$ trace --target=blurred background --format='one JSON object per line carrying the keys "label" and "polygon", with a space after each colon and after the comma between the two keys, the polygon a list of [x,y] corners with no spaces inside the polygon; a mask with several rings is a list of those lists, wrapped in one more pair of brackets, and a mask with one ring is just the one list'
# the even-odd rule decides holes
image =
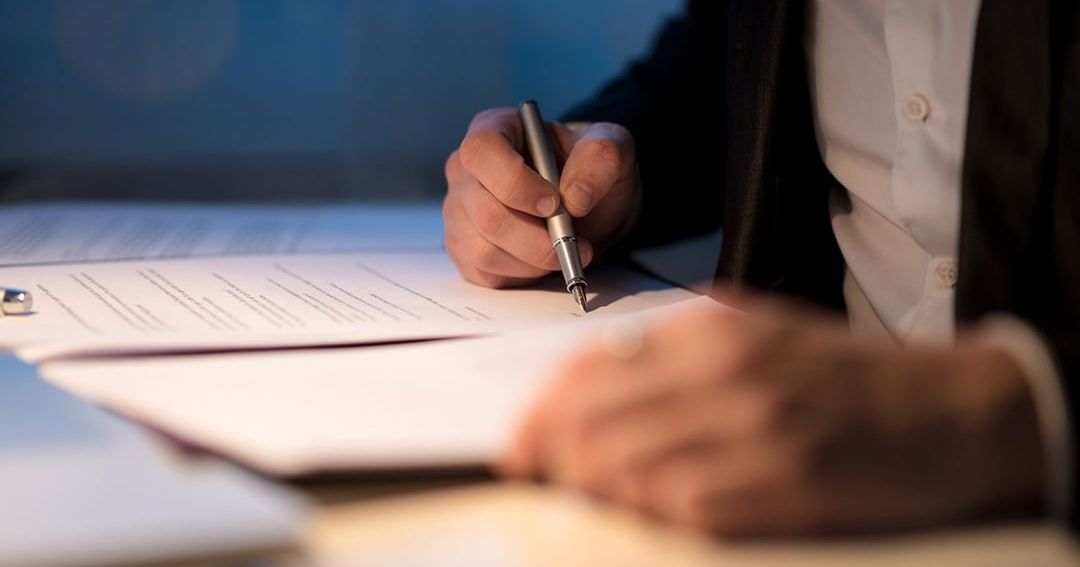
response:
{"label": "blurred background", "polygon": [[35,198],[306,199],[412,200],[437,197],[443,192],[442,165],[476,111],[536,97],[549,117],[556,117],[645,50],[662,21],[680,10],[680,0],[548,0],[532,2],[509,0],[233,0],[0,0],[0,197],[8,201]]}

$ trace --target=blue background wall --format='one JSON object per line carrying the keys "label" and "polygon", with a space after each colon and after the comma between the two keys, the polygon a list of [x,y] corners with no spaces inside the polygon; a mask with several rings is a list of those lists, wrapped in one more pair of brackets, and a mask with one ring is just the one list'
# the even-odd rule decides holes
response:
{"label": "blue background wall", "polygon": [[474,112],[489,106],[514,104],[525,98],[538,98],[549,116],[557,115],[645,49],[663,18],[678,11],[678,0],[465,0],[440,2],[431,0],[64,0],[34,1],[0,0],[0,164],[147,164],[310,157],[337,160],[351,172],[361,194],[376,178],[391,183],[430,183],[430,178],[409,172],[438,170]]}

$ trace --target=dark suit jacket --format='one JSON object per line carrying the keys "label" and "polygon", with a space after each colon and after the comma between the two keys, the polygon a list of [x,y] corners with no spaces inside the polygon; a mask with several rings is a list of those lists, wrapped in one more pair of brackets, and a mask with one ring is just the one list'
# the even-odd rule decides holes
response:
{"label": "dark suit jacket", "polygon": [[[633,66],[590,101],[572,111],[567,119],[612,121],[624,125],[635,135],[645,191],[643,217],[628,246],[654,244],[723,226],[724,242],[716,278],[797,296],[841,309],[843,265],[829,222],[827,195],[835,181],[823,165],[816,145],[803,40],[806,0],[690,0],[685,17],[666,26],[649,57]],[[1075,0],[983,0],[977,28],[963,174],[958,284],[955,317],[962,326],[992,312],[1009,312],[1027,321],[1042,333],[1055,355],[1073,419],[1073,440],[1080,438],[1075,424],[1080,412],[1080,39],[1080,17]]]}

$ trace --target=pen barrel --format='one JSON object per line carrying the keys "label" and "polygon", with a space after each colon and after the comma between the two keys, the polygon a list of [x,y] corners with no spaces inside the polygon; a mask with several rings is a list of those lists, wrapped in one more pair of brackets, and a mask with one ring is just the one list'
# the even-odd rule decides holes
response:
{"label": "pen barrel", "polygon": [[520,115],[522,120],[526,144],[533,167],[540,175],[557,189],[560,184],[560,175],[548,136],[537,104],[533,101],[525,101],[520,108]]}
{"label": "pen barrel", "polygon": [[[533,167],[539,175],[558,189],[560,182],[560,175],[551,144],[537,104],[533,101],[526,101],[519,107],[528,153]],[[546,219],[547,227],[551,242],[559,261],[568,291],[579,286],[588,286],[583,271],[571,216],[561,204],[556,211]]]}

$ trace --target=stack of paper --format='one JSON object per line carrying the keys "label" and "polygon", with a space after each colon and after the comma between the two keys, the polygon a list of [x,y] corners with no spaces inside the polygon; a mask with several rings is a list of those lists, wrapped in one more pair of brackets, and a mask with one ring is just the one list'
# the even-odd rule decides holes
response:
{"label": "stack of paper", "polygon": [[57,384],[80,395],[150,423],[270,474],[293,476],[324,472],[471,467],[490,463],[501,453],[528,405],[570,353],[593,343],[595,334],[609,326],[624,324],[627,317],[659,316],[672,309],[709,308],[717,305],[705,297],[674,306],[576,324],[554,325],[531,330],[519,330],[489,338],[442,341],[392,347],[197,356],[172,356],[115,360],[56,361],[44,364],[43,373]]}
{"label": "stack of paper", "polygon": [[[474,286],[462,280],[444,252],[414,252],[323,255],[282,255],[83,263],[0,268],[0,281],[14,282],[35,294],[35,312],[29,316],[0,321],[0,345],[34,361],[73,355],[222,350],[253,348],[364,344],[490,334],[524,326],[571,320],[582,317],[557,278],[529,289],[493,290]],[[688,293],[624,269],[613,267],[591,271],[590,301],[594,318],[611,313],[634,311],[689,297]]]}
{"label": "stack of paper", "polygon": [[[137,259],[0,267],[0,281],[27,288],[37,296],[33,315],[0,320],[0,345],[43,365],[43,374],[69,390],[208,448],[274,474],[294,475],[325,471],[481,465],[490,462],[510,434],[525,405],[563,357],[611,319],[687,301],[696,295],[628,270],[611,266],[590,269],[589,315],[579,314],[557,275],[529,289],[491,290],[465,283],[442,250],[406,246],[414,234],[387,227],[379,211],[354,211],[357,224],[369,216],[383,251],[229,256],[229,248],[216,247],[219,256],[170,258],[151,255]],[[77,237],[61,231],[41,250],[62,250]],[[431,225],[426,213],[394,221],[406,226]],[[66,217],[73,226],[93,225],[72,208]],[[328,233],[315,218],[311,233]],[[221,227],[231,224],[215,214]],[[330,223],[351,224],[337,217]],[[248,218],[239,208],[233,216]]]}

